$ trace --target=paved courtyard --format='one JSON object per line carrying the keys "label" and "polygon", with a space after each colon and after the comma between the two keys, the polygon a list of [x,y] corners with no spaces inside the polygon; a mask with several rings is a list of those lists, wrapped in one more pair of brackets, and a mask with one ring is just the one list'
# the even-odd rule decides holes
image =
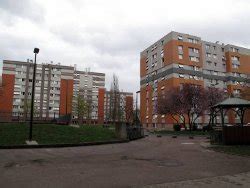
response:
{"label": "paved courtyard", "polygon": [[127,143],[119,144],[83,147],[46,149],[24,149],[0,150],[0,187],[33,187],[37,188],[42,187],[49,187],[53,188],[58,187],[148,187],[244,187],[250,187],[250,158],[230,155],[222,153],[218,153],[201,147],[201,143],[207,141],[205,138],[196,138],[192,140],[187,137],[179,137],[176,139],[166,136],[159,138],[153,135],[143,139]]}

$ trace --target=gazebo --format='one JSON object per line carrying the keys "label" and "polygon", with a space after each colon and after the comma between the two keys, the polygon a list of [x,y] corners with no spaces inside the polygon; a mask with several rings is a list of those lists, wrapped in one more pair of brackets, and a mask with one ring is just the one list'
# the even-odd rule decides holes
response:
{"label": "gazebo", "polygon": [[234,110],[238,115],[240,118],[241,126],[243,126],[244,122],[244,117],[246,109],[250,108],[250,101],[239,98],[234,97],[230,97],[219,103],[214,106],[213,105],[213,110],[214,108],[215,112],[220,112],[221,116],[221,122],[223,127],[224,125],[224,117],[226,112],[230,109]]}
{"label": "gazebo", "polygon": [[[250,126],[244,126],[244,117],[246,113],[245,113],[247,109],[250,109],[250,101],[239,98],[231,97],[230,97],[228,98],[212,107],[212,108],[216,115],[216,113],[220,112],[221,116],[221,123],[222,127],[221,132],[216,132],[221,136],[217,137],[221,139],[217,140],[220,142],[222,141],[225,144],[250,144]],[[230,109],[236,112],[240,118],[240,126],[225,126],[225,120],[224,122],[225,114]],[[215,117],[213,115],[212,121],[214,122],[213,118]],[[214,141],[216,142],[217,138]]]}

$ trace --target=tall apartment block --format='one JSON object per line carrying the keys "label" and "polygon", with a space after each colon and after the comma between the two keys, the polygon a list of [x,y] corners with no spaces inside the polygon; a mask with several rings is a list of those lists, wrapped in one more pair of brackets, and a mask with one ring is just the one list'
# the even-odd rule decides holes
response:
{"label": "tall apartment block", "polygon": [[[46,119],[52,118],[56,118],[60,115],[64,115],[71,112],[72,105],[73,89],[73,85],[74,67],[50,64],[38,64],[37,66],[36,75],[34,109],[34,114],[35,118]],[[1,118],[5,118],[20,117],[23,119],[27,119],[30,113],[31,99],[33,72],[33,63],[28,60],[27,62],[15,61],[4,60],[3,62],[2,83],[3,81],[3,93],[0,100],[0,108]]]}
{"label": "tall apartment block", "polygon": [[[191,35],[175,32],[171,32],[140,53],[140,59],[140,116],[143,126],[148,127],[164,127],[173,123],[173,120],[168,116],[157,114],[157,97],[166,89],[173,87],[181,87],[182,84],[189,83],[202,86],[203,87],[214,87],[219,88],[230,94],[239,94],[245,88],[250,86],[250,80],[249,76],[250,72],[250,49],[228,44],[227,45],[216,42],[215,43],[204,41],[199,37]],[[226,116],[228,123],[233,123],[239,121],[233,113]],[[199,118],[199,123],[206,123],[209,118]]]}
{"label": "tall apartment block", "polygon": [[[108,121],[106,117],[108,105],[107,102],[109,99],[109,92],[105,90],[105,74],[87,71],[78,71],[74,66],[65,66],[58,64],[48,63],[50,64],[37,64],[35,89],[34,112],[34,119],[47,120],[60,117],[67,114],[71,114],[73,119],[78,118],[76,110],[74,106],[77,96],[81,94],[90,107],[87,114],[84,118],[89,120],[88,123],[96,124],[97,123],[101,124]],[[27,120],[29,120],[30,114],[31,99],[33,72],[33,62],[29,60],[26,62],[5,60],[3,61],[2,86],[0,82],[0,121]],[[122,109],[133,109],[133,93],[120,92],[120,105]],[[125,110],[124,116],[127,117]]]}
{"label": "tall apartment block", "polygon": [[[122,91],[118,93],[117,102],[116,100],[117,108],[115,109],[120,109],[120,112],[117,111],[116,113],[119,114],[119,120],[117,117],[116,121],[131,122],[133,119],[132,110],[133,112],[133,93],[127,92],[122,92]],[[106,122],[109,122],[112,118],[112,109],[110,104],[114,104],[114,98],[112,92],[108,91],[105,92],[104,103],[104,118]]]}
{"label": "tall apartment block", "polygon": [[[89,111],[86,116],[85,119],[89,119],[94,123],[98,123],[98,109],[99,105],[100,105],[98,101],[99,97],[99,88],[104,88],[105,86],[105,74],[103,73],[90,72],[86,70],[87,71],[78,71],[76,70],[74,74],[74,89],[73,93],[75,97],[73,100],[73,104],[74,103],[76,102],[76,98],[78,95],[83,96],[83,97],[90,107]],[[73,119],[78,117],[77,116],[77,112],[74,108],[73,111]]]}

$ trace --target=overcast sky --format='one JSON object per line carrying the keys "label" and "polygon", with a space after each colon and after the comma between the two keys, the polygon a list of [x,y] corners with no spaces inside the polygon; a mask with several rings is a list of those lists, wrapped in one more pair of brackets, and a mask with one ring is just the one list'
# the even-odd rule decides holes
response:
{"label": "overcast sky", "polygon": [[239,45],[250,48],[250,0],[211,0],[207,1],[197,0],[180,0],[176,1],[160,0],[62,0],[0,0],[0,69],[2,69],[2,59],[25,61],[29,58],[33,58],[33,47],[40,47],[40,52],[37,59],[39,63],[52,61],[55,63],[59,62],[64,65],[72,65],[77,64],[78,70],[83,70],[88,67],[93,71],[102,72],[106,74],[106,87],[110,89],[110,81],[113,73],[118,74],[121,90],[134,92],[139,89],[139,62],[140,52],[154,42],[173,30],[202,37],[202,39],[214,42],[217,41]]}

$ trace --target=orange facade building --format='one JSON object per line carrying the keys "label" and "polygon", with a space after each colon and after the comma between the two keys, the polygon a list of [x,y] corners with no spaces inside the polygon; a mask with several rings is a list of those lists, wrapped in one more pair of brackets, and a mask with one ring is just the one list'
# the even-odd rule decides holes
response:
{"label": "orange facade building", "polygon": [[[173,119],[166,115],[159,115],[157,112],[157,98],[165,90],[174,87],[179,87],[185,83],[189,83],[202,86],[203,87],[214,87],[222,89],[225,93],[239,95],[245,88],[250,86],[250,81],[249,77],[250,69],[250,50],[245,48],[227,44],[229,45],[204,41],[199,37],[176,32],[171,32],[140,53],[140,115],[141,121],[144,127],[153,128],[163,128],[170,127],[173,123]],[[235,114],[227,114],[226,119],[227,123],[234,123],[240,121]],[[208,117],[205,116],[198,119],[198,123],[203,124],[208,123]]]}

